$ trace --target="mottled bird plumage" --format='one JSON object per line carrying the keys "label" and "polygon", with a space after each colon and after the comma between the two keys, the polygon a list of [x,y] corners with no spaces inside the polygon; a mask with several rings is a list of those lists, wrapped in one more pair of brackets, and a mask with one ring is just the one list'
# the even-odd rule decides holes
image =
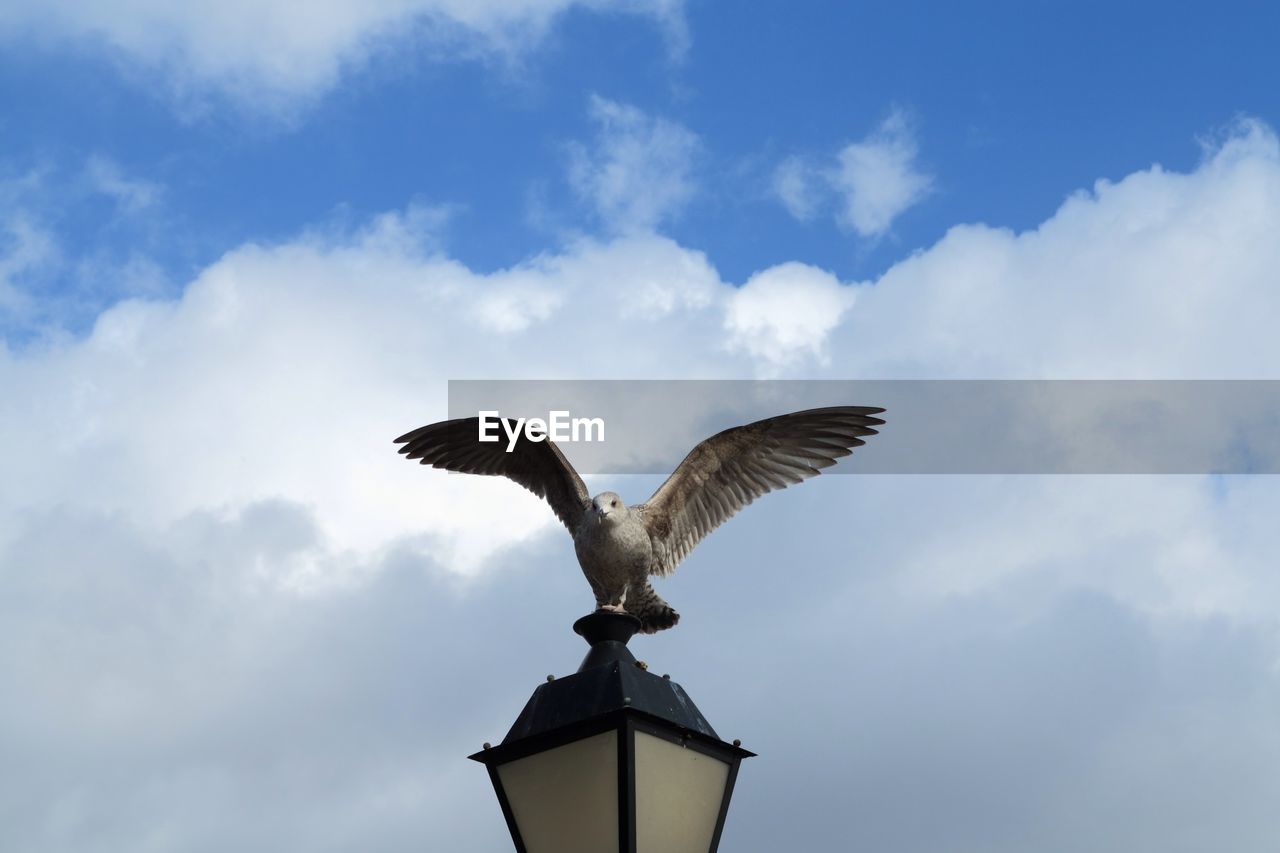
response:
{"label": "mottled bird plumage", "polygon": [[883,408],[843,406],[807,410],[766,419],[722,431],[698,444],[647,502],[629,507],[612,491],[590,497],[584,482],[552,440],[529,441],[521,437],[510,451],[501,443],[480,442],[477,417],[429,424],[395,439],[401,454],[433,467],[473,474],[505,476],[545,499],[573,537],[578,560],[600,607],[623,610],[638,617],[645,633],[672,627],[680,616],[652,590],[649,575],[668,575],[707,534],[759,496],[813,477],[877,433]]}

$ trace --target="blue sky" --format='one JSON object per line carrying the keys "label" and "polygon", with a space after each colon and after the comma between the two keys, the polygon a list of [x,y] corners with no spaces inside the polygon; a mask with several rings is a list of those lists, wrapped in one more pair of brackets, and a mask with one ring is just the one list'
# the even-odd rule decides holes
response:
{"label": "blue sky", "polygon": [[[572,670],[583,652],[568,626],[592,603],[567,541],[542,503],[506,481],[436,475],[398,459],[389,438],[445,415],[449,378],[1276,379],[1280,359],[1280,110],[1274,10],[1263,4],[720,4],[675,0],[399,0],[298,4],[242,0],[106,3],[0,4],[0,606],[0,848],[19,850],[507,850],[485,775],[462,757],[503,732],[545,673]],[[717,728],[760,754],[744,767],[722,850],[1274,851],[1280,790],[1280,587],[1274,570],[1280,493],[1271,477],[826,477],[754,504],[704,543],[658,591],[683,614],[679,628],[639,642],[638,655],[679,680]],[[643,501],[656,478],[595,477],[587,485]]]}
{"label": "blue sky", "polygon": [[[455,207],[446,236],[450,253],[478,271],[508,267],[557,243],[565,231],[593,231],[600,225],[566,182],[567,147],[593,135],[589,98],[600,96],[680,124],[698,136],[695,194],[662,228],[681,243],[704,250],[727,278],[736,282],[772,264],[800,257],[852,281],[872,277],[912,250],[928,246],[958,222],[981,222],[1020,230],[1036,226],[1072,191],[1158,163],[1186,170],[1202,155],[1194,140],[1214,135],[1243,113],[1274,123],[1277,107],[1268,37],[1276,13],[1263,4],[1218,5],[1211,16],[1195,4],[1127,5],[989,4],[961,8],[928,4],[753,4],[733,8],[700,2],[685,9],[689,46],[653,20],[572,8],[516,55],[442,58],[410,39],[362,59],[362,68],[263,105],[250,93],[230,96],[212,83],[175,97],[163,79],[180,71],[162,64],[158,80],[90,36],[70,44],[52,37],[6,51],[0,61],[7,176],[44,171],[55,196],[36,205],[74,253],[123,258],[143,247],[172,289],[231,247],[249,240],[281,240],[324,221],[355,221],[414,201]],[[875,239],[853,239],[828,216],[801,223],[786,214],[769,188],[774,168],[787,157],[831,158],[843,145],[866,136],[895,109],[908,115],[920,169],[932,178],[930,192]],[[130,178],[163,187],[162,199],[139,221],[121,222],[112,206],[65,188],[92,158],[105,158]],[[74,287],[66,270],[48,284],[56,289]]]}

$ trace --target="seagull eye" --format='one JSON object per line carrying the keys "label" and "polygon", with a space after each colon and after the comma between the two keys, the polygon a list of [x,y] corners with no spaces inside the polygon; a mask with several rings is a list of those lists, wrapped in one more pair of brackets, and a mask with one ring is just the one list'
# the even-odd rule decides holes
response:
{"label": "seagull eye", "polygon": [[611,505],[616,507],[617,506],[617,502],[618,501],[614,500],[612,502],[611,500]]}

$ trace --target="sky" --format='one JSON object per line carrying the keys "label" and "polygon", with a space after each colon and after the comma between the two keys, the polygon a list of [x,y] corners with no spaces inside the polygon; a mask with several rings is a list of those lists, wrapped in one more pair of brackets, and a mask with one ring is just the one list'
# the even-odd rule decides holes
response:
{"label": "sky", "polygon": [[[585,649],[568,627],[593,604],[562,529],[539,500],[506,481],[431,472],[397,458],[390,438],[446,415],[449,379],[1279,379],[1280,253],[1280,57],[1273,44],[1280,13],[1266,3],[730,3],[701,0],[385,0],[0,3],[0,760],[0,849],[19,851],[502,851],[511,847],[485,773],[464,756],[501,737],[544,676],[572,672]],[[682,684],[719,733],[760,754],[742,766],[722,851],[1267,851],[1280,835],[1280,582],[1275,571],[1280,485],[1267,476],[827,476],[756,503],[705,541],[657,590],[683,614],[678,629],[632,641],[638,656]],[[659,477],[590,477],[639,503]]]}

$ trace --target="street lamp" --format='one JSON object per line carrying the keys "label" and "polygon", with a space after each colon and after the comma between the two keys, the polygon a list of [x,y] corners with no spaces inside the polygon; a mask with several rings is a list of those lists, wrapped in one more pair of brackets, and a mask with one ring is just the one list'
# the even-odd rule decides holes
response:
{"label": "street lamp", "polygon": [[501,744],[469,756],[487,767],[518,853],[716,853],[740,761],[755,754],[720,739],[681,687],[666,676],[650,674],[625,645],[641,624],[631,615],[598,611],[575,622],[574,628],[591,646],[577,673],[539,685]]}

